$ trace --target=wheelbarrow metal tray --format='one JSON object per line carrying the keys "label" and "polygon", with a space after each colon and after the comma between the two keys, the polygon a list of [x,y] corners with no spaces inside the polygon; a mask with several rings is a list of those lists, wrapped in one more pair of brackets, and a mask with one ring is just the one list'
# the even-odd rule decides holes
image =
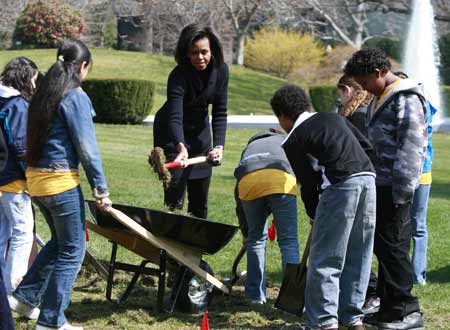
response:
{"label": "wheelbarrow metal tray", "polygon": [[[176,241],[193,247],[207,254],[214,254],[225,246],[232,238],[238,229],[237,226],[214,222],[196,217],[146,208],[136,207],[126,205],[114,204],[114,208],[120,210],[137,223],[156,236],[172,239]],[[94,201],[86,201],[90,211],[98,225],[102,227],[122,230],[128,233],[130,230],[119,222],[112,216],[108,213],[101,212],[97,208]]]}

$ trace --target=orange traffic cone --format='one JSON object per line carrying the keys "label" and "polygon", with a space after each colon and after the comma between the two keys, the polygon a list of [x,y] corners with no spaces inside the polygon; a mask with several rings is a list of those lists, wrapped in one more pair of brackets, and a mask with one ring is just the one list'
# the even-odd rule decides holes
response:
{"label": "orange traffic cone", "polygon": [[268,237],[270,241],[274,241],[276,237],[276,230],[275,223],[275,219],[273,219],[272,222],[271,226],[268,229]]}
{"label": "orange traffic cone", "polygon": [[200,330],[210,330],[208,316],[208,311],[204,311],[203,317]]}

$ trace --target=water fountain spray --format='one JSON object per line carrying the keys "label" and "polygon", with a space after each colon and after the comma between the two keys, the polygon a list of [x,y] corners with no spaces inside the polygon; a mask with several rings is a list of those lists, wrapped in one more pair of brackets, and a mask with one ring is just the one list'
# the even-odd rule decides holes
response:
{"label": "water fountain spray", "polygon": [[440,83],[438,65],[439,67],[439,51],[434,20],[434,11],[430,0],[414,0],[412,16],[408,33],[403,64],[404,70],[409,77],[424,84],[425,94],[433,106],[439,110],[433,119],[433,127],[442,123],[444,118],[444,111],[440,91]]}

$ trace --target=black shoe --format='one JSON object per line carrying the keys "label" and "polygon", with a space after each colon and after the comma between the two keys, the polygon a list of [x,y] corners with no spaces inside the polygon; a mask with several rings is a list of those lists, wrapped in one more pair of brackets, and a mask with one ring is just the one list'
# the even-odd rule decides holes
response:
{"label": "black shoe", "polygon": [[424,330],[424,323],[422,315],[420,312],[415,312],[405,316],[402,320],[398,320],[389,322],[378,322],[377,326],[379,330]]}
{"label": "black shoe", "polygon": [[363,323],[374,326],[377,326],[379,322],[378,320],[378,316],[379,312],[374,312],[376,313],[365,314],[363,319]]}

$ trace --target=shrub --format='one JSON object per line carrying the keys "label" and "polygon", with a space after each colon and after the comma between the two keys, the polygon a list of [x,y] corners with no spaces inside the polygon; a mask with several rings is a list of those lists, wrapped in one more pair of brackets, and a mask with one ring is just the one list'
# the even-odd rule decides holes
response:
{"label": "shrub", "polygon": [[122,124],[140,124],[150,112],[153,105],[155,90],[155,83],[145,80],[129,80],[107,79],[90,79],[83,82],[83,88],[91,99],[97,115],[94,119],[95,122],[103,123]]}
{"label": "shrub", "polygon": [[323,47],[312,36],[305,34],[302,35],[295,32],[284,31],[278,28],[274,29],[270,29],[264,28],[256,33],[253,40],[248,41],[245,51],[245,65],[254,69],[270,73],[282,78],[286,78],[291,73],[295,70],[300,68],[318,64],[325,54]]}
{"label": "shrub", "polygon": [[39,1],[28,5],[16,22],[16,26],[14,39],[16,44],[20,43],[26,47],[30,45],[38,47],[54,47],[65,38],[79,38],[84,29],[85,25],[81,18],[81,14],[68,4],[60,0],[49,0],[45,1]]}
{"label": "shrub", "polygon": [[107,48],[116,48],[117,46],[117,40],[118,36],[117,29],[117,18],[114,16],[108,23],[106,26],[103,37],[104,39],[103,46]]}
{"label": "shrub", "polygon": [[448,117],[450,117],[450,86],[442,86],[441,89],[441,93],[443,109],[437,109],[442,111],[442,115]]}
{"label": "shrub", "polygon": [[383,37],[376,37],[370,39],[364,43],[363,48],[380,48],[385,52],[387,56],[392,58],[397,61],[401,61],[402,51],[402,45],[400,41],[394,39]]}
{"label": "shrub", "polygon": [[440,75],[443,83],[446,84],[450,84],[450,33],[448,33],[441,36],[438,41],[439,48],[440,54]]}
{"label": "shrub", "polygon": [[335,85],[323,85],[319,86],[309,86],[309,93],[314,109],[319,112],[331,112],[335,110],[336,106],[336,102],[338,97],[338,93],[337,89]]}

